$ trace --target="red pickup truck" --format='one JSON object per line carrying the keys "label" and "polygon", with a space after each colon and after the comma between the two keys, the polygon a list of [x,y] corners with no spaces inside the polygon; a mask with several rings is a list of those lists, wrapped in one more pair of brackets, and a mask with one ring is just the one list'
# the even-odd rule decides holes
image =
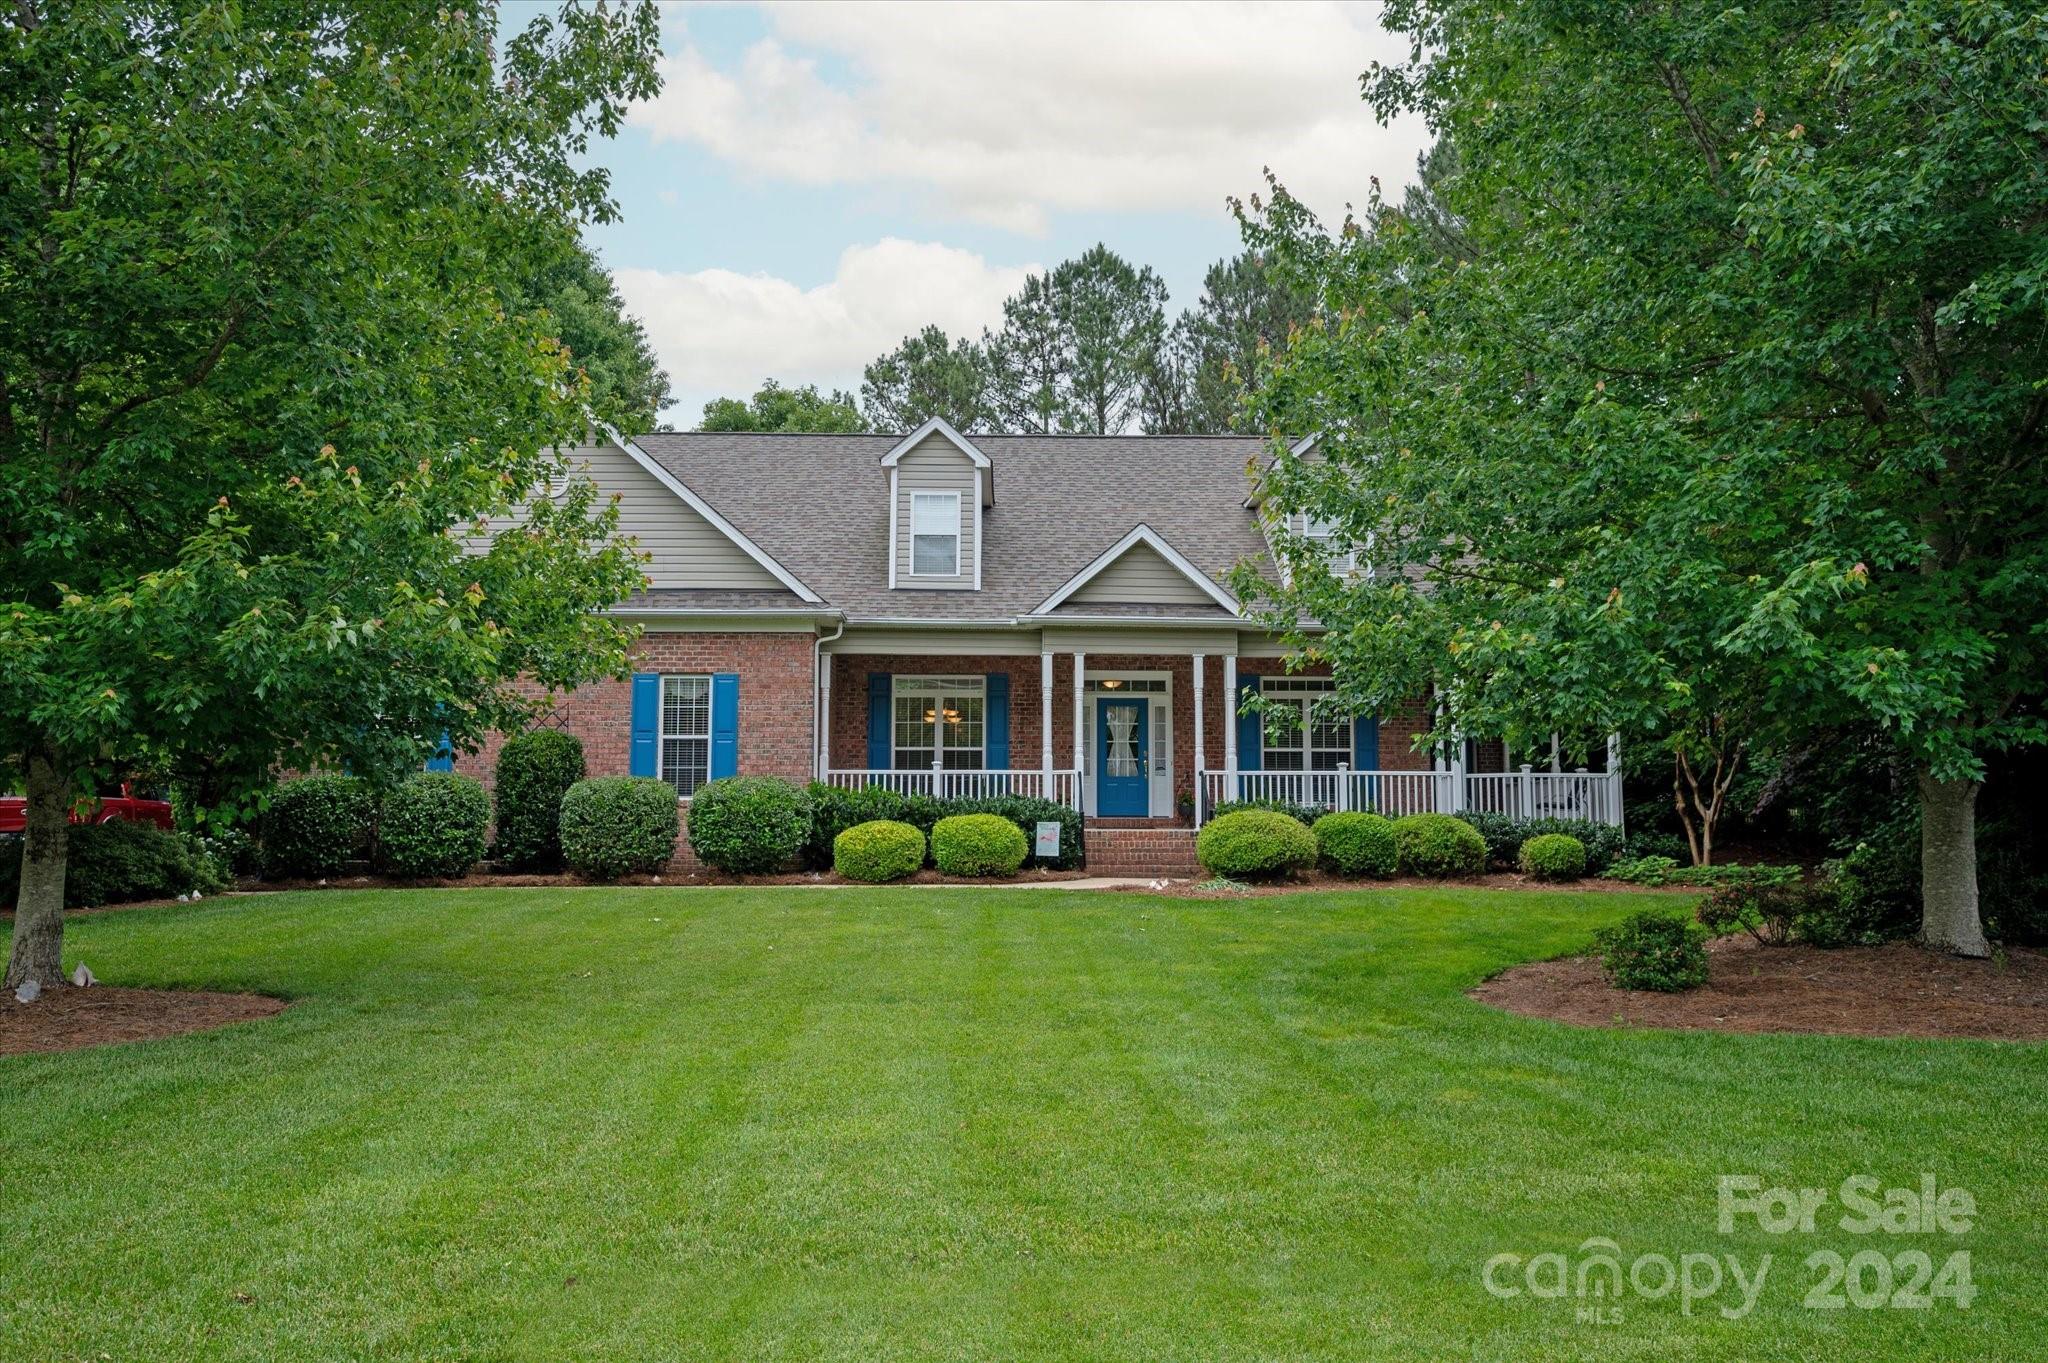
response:
{"label": "red pickup truck", "polygon": [[[101,787],[92,803],[72,812],[69,822],[95,824],[123,820],[150,823],[169,831],[172,827],[172,813],[168,801],[153,797],[153,793],[134,783],[124,782]],[[19,835],[26,829],[26,798],[20,795],[0,795],[0,836]]]}

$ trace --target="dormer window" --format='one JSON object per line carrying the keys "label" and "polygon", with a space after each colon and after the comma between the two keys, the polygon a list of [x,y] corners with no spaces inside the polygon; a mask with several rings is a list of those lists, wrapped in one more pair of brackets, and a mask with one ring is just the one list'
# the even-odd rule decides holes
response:
{"label": "dormer window", "polygon": [[1355,571],[1357,566],[1356,550],[1343,540],[1340,527],[1336,521],[1307,515],[1304,524],[1303,536],[1314,544],[1331,572],[1341,575]]}
{"label": "dormer window", "polygon": [[913,576],[958,576],[960,571],[961,523],[960,498],[958,492],[913,492],[910,497],[912,546],[911,571]]}

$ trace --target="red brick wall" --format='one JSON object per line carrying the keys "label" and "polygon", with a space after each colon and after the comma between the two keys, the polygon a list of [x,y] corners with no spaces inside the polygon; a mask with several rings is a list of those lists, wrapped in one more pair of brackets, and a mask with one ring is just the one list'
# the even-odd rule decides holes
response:
{"label": "red brick wall", "polygon": [[[798,782],[810,780],[813,704],[810,698],[813,636],[807,633],[734,633],[650,632],[636,643],[631,669],[635,672],[739,673],[739,769],[742,774],[776,775]],[[625,775],[630,771],[631,682],[607,679],[580,688],[558,699],[546,723],[576,735],[584,744],[587,771],[592,776]],[[501,738],[494,735],[477,755],[457,755],[455,769],[491,785]]]}

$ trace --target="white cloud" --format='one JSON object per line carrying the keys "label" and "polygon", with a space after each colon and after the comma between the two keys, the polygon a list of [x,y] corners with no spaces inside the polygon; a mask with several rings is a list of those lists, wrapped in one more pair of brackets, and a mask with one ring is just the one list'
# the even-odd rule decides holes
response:
{"label": "white cloud", "polygon": [[[1406,181],[1427,135],[1412,119],[1381,129],[1359,97],[1358,76],[1372,62],[1405,60],[1406,40],[1380,30],[1376,6],[1353,4],[844,4],[768,5],[773,36],[755,43],[730,67],[714,66],[682,31],[672,34],[662,95],[632,110],[631,120],[656,136],[699,145],[751,175],[805,185],[891,183],[913,186],[946,210],[1013,230],[1043,232],[1053,211],[1162,210],[1221,212],[1224,197],[1262,192],[1261,168],[1270,166],[1295,194],[1329,219],[1365,195],[1370,175],[1394,186]],[[852,74],[842,85],[821,74],[820,57]]]}
{"label": "white cloud", "polygon": [[993,266],[976,253],[939,244],[888,238],[844,250],[832,280],[807,290],[784,278],[714,269],[686,273],[637,268],[613,271],[629,312],[642,319],[679,396],[672,418],[693,425],[710,395],[750,395],[764,378],[856,390],[864,365],[928,323],[936,323],[952,335],[974,336],[1000,321],[1002,303],[1038,265]]}

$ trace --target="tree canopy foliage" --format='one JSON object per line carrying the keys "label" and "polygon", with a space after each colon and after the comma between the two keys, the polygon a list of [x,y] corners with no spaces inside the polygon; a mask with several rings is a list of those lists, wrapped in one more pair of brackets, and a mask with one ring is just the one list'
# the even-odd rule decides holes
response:
{"label": "tree canopy foliage", "polygon": [[1248,254],[1210,267],[1201,299],[1169,325],[1166,286],[1155,272],[1099,245],[1043,273],[1032,275],[1004,305],[1003,324],[975,339],[950,337],[936,325],[928,326],[867,366],[860,395],[867,420],[877,430],[909,430],[937,414],[959,429],[999,433],[1117,433],[1136,427],[1155,434],[1244,432],[1255,429],[1243,396],[1266,362],[1263,357],[1309,317],[1312,300]]}
{"label": "tree canopy foliage", "polygon": [[[26,778],[30,823],[9,980],[57,980],[66,806],[89,776],[145,769],[200,775],[212,798],[231,806],[272,767],[342,767],[382,780],[419,765],[445,734],[459,747],[524,723],[539,702],[516,678],[560,688],[623,668],[627,630],[595,613],[639,584],[637,555],[612,538],[613,517],[553,452],[582,438],[593,388],[628,407],[646,401],[646,378],[579,372],[558,337],[592,321],[561,305],[565,289],[596,291],[575,246],[579,222],[614,216],[606,175],[584,153],[656,87],[657,18],[650,6],[563,6],[498,44],[494,7],[435,12],[407,4],[20,3],[0,17],[0,437],[0,746]],[[550,484],[517,528],[491,532],[516,505]]]}
{"label": "tree canopy foliage", "polygon": [[870,429],[852,394],[837,389],[826,395],[813,385],[787,389],[771,377],[750,399],[718,398],[706,404],[698,430],[727,431],[817,433],[856,432]]}
{"label": "tree canopy foliage", "polygon": [[1553,729],[1647,734],[1696,762],[1737,760],[1730,737],[1865,720],[1884,727],[1921,774],[1925,941],[1980,954],[1971,809],[1987,755],[2048,738],[2034,707],[2048,651],[2048,490],[2041,463],[2048,390],[2047,20],[2037,9],[1996,3],[1622,7],[1400,0],[1387,17],[1415,41],[1410,63],[1368,73],[1364,89],[1380,115],[1419,110],[1447,143],[1423,192],[1328,234],[1283,190],[1245,212],[1248,243],[1322,304],[1261,394],[1266,426],[1321,435],[1312,458],[1280,457],[1266,483],[1274,504],[1335,520],[1382,571],[1345,581],[1316,570],[1310,545],[1291,542],[1292,580],[1278,595],[1332,626],[1306,645],[1330,655],[1355,706],[1433,682],[1450,701],[1447,721],[1526,742]]}

